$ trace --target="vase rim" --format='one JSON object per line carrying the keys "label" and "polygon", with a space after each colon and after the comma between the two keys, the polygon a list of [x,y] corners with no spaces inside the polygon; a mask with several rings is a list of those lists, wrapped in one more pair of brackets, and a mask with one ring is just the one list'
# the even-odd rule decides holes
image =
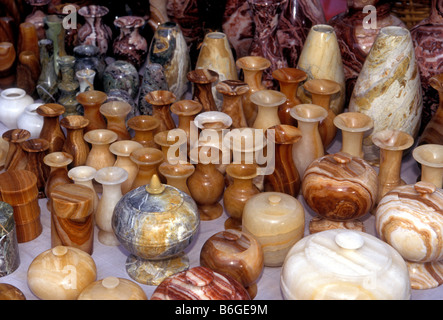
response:
{"label": "vase rim", "polygon": [[378,148],[393,151],[399,151],[407,149],[413,145],[414,141],[413,137],[409,134],[403,131],[394,129],[387,129],[374,133],[372,137],[372,141]]}
{"label": "vase rim", "polygon": [[26,96],[26,91],[20,88],[10,88],[3,90],[1,93],[1,97],[4,99],[9,100],[13,100],[20,99]]}
{"label": "vase rim", "polygon": [[84,135],[84,139],[88,142],[94,145],[103,145],[110,144],[114,142],[118,139],[118,135],[114,131],[107,129],[96,129],[88,131]]}
{"label": "vase rim", "polygon": [[115,185],[120,184],[127,180],[129,174],[128,173],[125,169],[118,167],[112,166],[110,167],[105,167],[98,170],[94,178],[98,183],[105,185]]}
{"label": "vase rim", "polygon": [[388,26],[380,29],[380,34],[387,36],[404,37],[409,35],[410,34],[409,30],[403,27],[399,26]]}
{"label": "vase rim", "polygon": [[318,25],[314,25],[312,28],[313,31],[323,33],[334,33],[335,31],[335,30],[331,25],[323,24],[316,24]]}
{"label": "vase rim", "polygon": [[294,107],[290,110],[290,115],[297,120],[304,122],[319,122],[326,118],[328,114],[328,112],[323,107],[313,104],[301,104]]}
{"label": "vase rim", "polygon": [[261,90],[253,93],[250,97],[251,102],[259,106],[268,107],[274,107],[279,106],[286,102],[287,98],[286,95],[279,91],[274,90],[270,90],[264,89],[266,90]]}
{"label": "vase rim", "polygon": [[134,151],[130,154],[130,159],[134,162],[139,165],[150,165],[160,163],[164,160],[164,155],[162,151],[156,148],[144,147],[145,148],[141,148]]}
{"label": "vase rim", "polygon": [[114,142],[110,145],[109,150],[114,154],[117,156],[129,157],[132,152],[140,148],[144,148],[142,144],[136,141],[132,140],[122,140]]}
{"label": "vase rim", "polygon": [[71,154],[64,152],[52,152],[45,156],[43,160],[45,164],[51,167],[63,167],[68,165],[73,161],[73,157]]}
{"label": "vase rim", "polygon": [[435,168],[443,168],[443,145],[435,144],[424,144],[426,145],[421,145],[417,147],[413,150],[413,158],[422,165],[423,165]]}
{"label": "vase rim", "polygon": [[114,21],[114,25],[120,28],[138,28],[142,27],[145,23],[145,19],[141,17],[135,16],[123,16],[116,18]]}
{"label": "vase rim", "polygon": [[253,71],[264,70],[270,67],[271,65],[271,61],[266,58],[259,56],[245,56],[240,58],[236,61],[236,65],[240,68],[244,70]]}
{"label": "vase rim", "polygon": [[[98,5],[90,5],[82,7],[78,10],[78,12],[81,16],[93,18],[97,18],[102,17],[109,13],[109,9],[106,7]],[[91,11],[91,12],[89,11],[90,9]]]}
{"label": "vase rim", "polygon": [[357,112],[346,112],[336,116],[333,121],[335,126],[343,131],[352,132],[364,132],[370,130],[373,126],[373,122],[372,118],[367,115],[363,113]]}
{"label": "vase rim", "polygon": [[206,111],[197,115],[194,120],[195,125],[200,129],[212,129],[208,127],[205,127],[205,124],[210,123],[220,123],[221,128],[211,128],[214,129],[225,129],[229,128],[232,124],[232,118],[227,114],[223,112],[219,111]]}
{"label": "vase rim", "polygon": [[97,171],[94,167],[84,165],[82,166],[78,166],[73,168],[68,171],[68,177],[75,181],[78,181],[83,182],[88,181],[94,179],[95,176]]}

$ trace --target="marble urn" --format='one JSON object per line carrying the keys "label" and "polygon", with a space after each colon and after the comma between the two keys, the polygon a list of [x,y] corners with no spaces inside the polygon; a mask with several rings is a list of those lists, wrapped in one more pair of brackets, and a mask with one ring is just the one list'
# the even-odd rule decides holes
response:
{"label": "marble urn", "polygon": [[200,219],[196,203],[188,194],[172,186],[161,183],[158,175],[153,175],[150,183],[131,190],[122,197],[115,207],[112,219],[112,226],[117,238],[124,248],[131,253],[126,262],[126,272],[137,282],[150,285],[158,285],[167,277],[189,268],[189,259],[183,252],[191,243],[198,230],[200,223]]}
{"label": "marble urn", "polygon": [[284,299],[289,300],[408,300],[411,296],[411,288],[406,263],[398,252],[381,240],[369,234],[355,230],[333,229],[307,236],[295,244],[288,253],[282,267],[281,278],[281,288]]}

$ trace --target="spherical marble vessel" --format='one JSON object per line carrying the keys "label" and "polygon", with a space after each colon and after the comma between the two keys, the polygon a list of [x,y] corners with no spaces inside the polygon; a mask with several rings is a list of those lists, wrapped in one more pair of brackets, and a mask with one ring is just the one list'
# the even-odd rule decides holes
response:
{"label": "spherical marble vessel", "polygon": [[112,219],[112,226],[116,236],[125,249],[131,253],[126,262],[126,269],[129,275],[136,281],[144,284],[159,285],[166,277],[189,268],[189,262],[187,257],[183,252],[191,243],[198,229],[200,222],[197,206],[193,199],[187,194],[174,187],[160,183],[158,176],[154,174],[149,185],[141,186],[125,194],[116,205]]}
{"label": "spherical marble vessel", "polygon": [[411,298],[411,289],[406,264],[398,252],[384,242],[369,234],[357,231],[338,229],[334,229],[307,236],[295,244],[288,253],[282,267],[281,280],[281,288],[284,299],[291,300],[406,300]]}
{"label": "spherical marble vessel", "polygon": [[132,281],[127,279],[111,276],[94,282],[87,286],[79,295],[77,300],[147,300],[147,296],[143,290],[139,285]]}
{"label": "spherical marble vessel", "polygon": [[248,293],[239,282],[226,275],[214,271],[205,267],[199,266],[188,270],[180,272],[165,279],[156,289],[151,297],[151,300],[250,300]]}

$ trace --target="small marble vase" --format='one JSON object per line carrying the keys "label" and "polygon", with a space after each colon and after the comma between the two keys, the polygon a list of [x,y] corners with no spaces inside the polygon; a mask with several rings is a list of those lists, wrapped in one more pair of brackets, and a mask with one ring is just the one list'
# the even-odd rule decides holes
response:
{"label": "small marble vase", "polygon": [[412,155],[416,162],[420,165],[421,169],[421,174],[420,181],[428,182],[434,184],[437,188],[442,189],[443,187],[443,146],[438,144],[426,144],[414,148]]}
{"label": "small marble vase", "polygon": [[28,106],[34,103],[34,99],[26,93],[23,89],[17,88],[10,88],[3,90],[0,94],[0,120],[3,125],[8,129],[17,129],[17,121],[19,117],[25,110]]}
{"label": "small marble vase", "polygon": [[85,22],[78,31],[78,40],[81,45],[93,45],[99,47],[99,52],[103,55],[107,55],[112,39],[112,31],[110,27],[103,22],[103,17],[109,13],[109,9],[103,6],[95,5],[90,5],[82,7],[78,10],[78,14],[84,17]]}
{"label": "small marble vase", "polygon": [[443,282],[440,276],[443,271],[443,255],[440,236],[442,229],[443,221],[438,208],[442,207],[442,190],[438,188],[432,183],[421,181],[414,184],[399,186],[393,189],[384,196],[377,207],[375,225],[378,236],[396,250],[403,258],[406,263],[409,272],[410,284],[411,289],[420,290],[435,288],[441,286]]}
{"label": "small marble vase", "polygon": [[[381,29],[366,59],[353,91],[349,105],[349,112],[361,112],[370,116],[374,121],[373,133],[364,140],[365,159],[375,164],[379,161],[379,150],[372,142],[372,136],[383,130],[393,130],[404,131],[415,139],[418,135],[423,104],[422,97],[422,90],[412,42],[410,33],[407,29],[399,27],[386,27]],[[390,72],[385,72],[388,65]],[[387,51],[390,58],[386,59]]]}
{"label": "small marble vase", "polygon": [[223,174],[216,168],[215,163],[219,163],[221,158],[219,149],[213,146],[201,146],[191,150],[190,158],[192,162],[196,163],[195,171],[188,179],[188,186],[191,196],[197,204],[201,220],[206,221],[217,219],[223,214],[223,207],[219,202],[222,198],[225,187]]}
{"label": "small marble vase", "polygon": [[157,63],[163,66],[169,90],[174,93],[177,99],[182,99],[188,89],[187,74],[190,70],[190,62],[189,51],[184,37],[179,25],[174,22],[166,22],[160,25],[159,25],[155,32],[149,48],[147,60],[148,64]]}
{"label": "small marble vase", "polygon": [[227,114],[231,117],[233,121],[231,127],[234,128],[242,128],[248,126],[246,120],[243,109],[243,95],[249,91],[249,86],[245,82],[238,80],[225,80],[220,82],[216,85],[216,89],[223,97],[221,107],[221,111]]}
{"label": "small marble vase", "polygon": [[80,86],[78,81],[76,80],[74,72],[75,57],[67,55],[58,58],[58,64],[62,80],[58,85],[60,95],[57,102],[65,107],[65,113],[62,115],[65,117],[69,115],[77,115],[79,103],[76,99],[77,94]]}
{"label": "small marble vase", "polygon": [[46,155],[43,159],[44,163],[50,168],[50,172],[45,186],[45,193],[48,199],[47,204],[47,208],[50,212],[52,206],[51,193],[56,186],[63,184],[72,183],[68,175],[68,165],[73,161],[73,157],[69,154],[64,152],[53,152]]}
{"label": "small marble vase", "polygon": [[107,129],[116,132],[118,137],[117,140],[127,140],[132,139],[127,129],[126,125],[126,121],[128,114],[132,111],[132,107],[129,103],[120,101],[111,101],[107,102],[100,106],[99,110],[101,114],[105,117],[107,124]]}
{"label": "small marble vase", "polygon": [[263,272],[264,264],[263,250],[259,242],[250,234],[237,230],[225,230],[217,233],[211,236],[203,245],[200,254],[200,265],[230,276],[241,283],[248,292],[251,299],[254,299],[257,294],[257,282]]}
{"label": "small marble vase", "polygon": [[91,90],[77,94],[77,101],[83,106],[84,116],[86,118],[89,120],[89,124],[85,129],[85,133],[92,130],[101,129],[106,129],[106,124],[105,120],[103,116],[100,112],[100,108],[102,104],[106,101],[107,97],[106,93],[96,90]]}
{"label": "small marble vase", "polygon": [[267,88],[270,89],[276,89],[278,84],[272,76],[272,71],[278,69],[287,67],[287,61],[282,52],[277,34],[278,22],[284,9],[287,4],[287,0],[282,0],[270,2],[265,0],[248,0],[253,18],[255,28],[254,37],[249,50],[249,55],[256,56],[260,56],[266,58],[270,61],[270,68],[266,70],[263,75],[263,79]]}
{"label": "small marble vase", "polygon": [[[306,72],[308,76],[307,80],[314,79],[323,79],[332,80],[340,84],[340,94],[336,94],[331,100],[330,107],[335,114],[343,113],[346,99],[346,88],[343,63],[336,35],[332,26],[322,24],[313,26],[310,31],[303,47],[298,63],[297,68]],[[303,103],[312,103],[312,101],[305,92],[302,84],[298,91],[298,96]]]}
{"label": "small marble vase", "polygon": [[26,297],[21,290],[20,290],[16,287],[10,284],[5,283],[1,283],[3,284],[0,284],[0,297],[4,300],[26,300]]}
{"label": "small marble vase", "polygon": [[118,60],[124,60],[133,64],[138,71],[145,61],[148,49],[146,39],[139,34],[139,29],[145,25],[145,21],[142,17],[132,16],[121,16],[114,21],[114,25],[120,29],[120,33],[118,37],[113,40],[113,55]]}
{"label": "small marble vase", "polygon": [[307,75],[304,71],[294,68],[282,68],[273,71],[272,74],[273,78],[278,81],[279,85],[280,92],[284,93],[287,98],[286,103],[280,106],[278,112],[279,117],[282,124],[296,126],[297,122],[290,114],[290,109],[297,105],[302,103],[297,96],[297,91],[300,83],[307,79]]}
{"label": "small marble vase", "polygon": [[233,182],[227,186],[223,194],[223,201],[224,209],[230,217],[225,222],[224,226],[226,230],[231,229],[241,230],[242,218],[244,207],[248,200],[261,191],[253,183],[254,178],[257,177],[257,164],[240,164],[230,163],[226,169],[226,174],[230,176]]}
{"label": "small marble vase", "polygon": [[267,59],[263,57],[257,56],[244,56],[246,57],[239,58],[236,62],[237,67],[243,72],[243,81],[248,84],[249,90],[243,97],[243,108],[248,126],[252,127],[253,124],[257,115],[257,106],[253,104],[250,100],[250,96],[254,93],[258,91],[266,89],[265,85],[263,83],[263,72],[271,67],[271,62]]}
{"label": "small marble vase", "polygon": [[197,115],[201,112],[203,108],[202,104],[197,101],[193,100],[182,100],[175,102],[171,105],[170,110],[174,114],[178,117],[178,123],[177,128],[182,130],[186,133],[188,144],[188,148],[190,144],[191,128],[192,126],[193,130],[198,130],[195,126],[194,120]]}
{"label": "small marble vase", "polygon": [[96,74],[96,71],[95,71],[91,69],[81,69],[76,72],[76,77],[79,83],[79,93],[91,90],[94,90],[94,82]]}
{"label": "small marble vase", "polygon": [[140,86],[140,81],[138,72],[136,68],[129,62],[121,60],[117,60],[107,65],[103,73],[103,80],[102,80],[104,92],[108,94],[111,90],[116,89],[123,90],[127,92],[134,100],[138,93]]}
{"label": "small marble vase", "polygon": [[89,285],[85,288],[83,290],[78,297],[77,300],[125,300],[123,301],[132,300],[148,300],[147,296],[143,289],[139,285],[132,281],[124,278],[120,278],[112,276],[109,276],[105,278],[94,282]]}
{"label": "small marble vase", "polygon": [[32,12],[25,18],[25,22],[30,22],[35,26],[39,40],[46,38],[45,32],[45,28],[44,19],[48,13],[48,6],[51,0],[30,0],[26,2],[32,6]]}
{"label": "small marble vase", "polygon": [[311,104],[299,104],[291,110],[291,114],[298,122],[298,128],[301,131],[302,139],[294,144],[292,150],[293,160],[302,180],[306,169],[314,160],[324,155],[324,148],[318,128],[320,122],[327,117],[327,111],[323,108],[319,106]]}
{"label": "small marble vase", "polygon": [[182,191],[190,195],[189,189],[187,185],[187,179],[194,173],[195,169],[194,165],[187,163],[181,163],[173,164],[166,162],[161,163],[158,169],[159,173],[167,179],[167,184],[177,188]]}
{"label": "small marble vase", "polygon": [[30,138],[30,132],[24,129],[12,129],[5,131],[2,135],[2,139],[8,143],[8,148],[5,160],[4,167],[5,171],[14,170],[21,170],[25,168],[27,160],[26,154],[21,145],[22,143]]}
{"label": "small marble vase", "polygon": [[41,73],[37,82],[36,90],[39,96],[45,103],[52,102],[56,102],[57,98],[58,89],[57,82],[58,78],[54,67],[54,53],[53,44],[52,40],[48,39],[39,40]]}
{"label": "small marble vase", "polygon": [[[225,34],[221,32],[208,32],[205,36],[201,45],[199,55],[197,59],[195,69],[208,69],[217,72],[218,76],[218,81],[231,80],[238,80],[238,75],[234,59],[230,45]],[[216,86],[212,86],[212,91],[217,109],[220,111],[223,100],[223,96],[216,91]]]}
{"label": "small marble vase", "polygon": [[443,73],[438,75],[434,76],[429,79],[429,85],[436,90],[437,90],[439,98],[439,103],[438,107],[431,118],[428,121],[424,128],[422,133],[418,139],[418,145],[427,144],[443,144],[443,135],[440,129],[443,122]]}
{"label": "small marble vase", "polygon": [[153,106],[153,111],[152,116],[160,121],[160,125],[157,129],[157,132],[174,129],[176,126],[171,114],[170,107],[177,99],[173,92],[169,91],[162,90],[159,90],[148,93],[145,97],[145,100]]}
{"label": "small marble vase", "polygon": [[334,119],[334,124],[337,128],[341,130],[342,138],[341,152],[349,154],[352,156],[357,157],[364,158],[363,145],[363,139],[366,132],[370,131],[373,127],[373,120],[368,116],[362,113],[356,112],[346,112],[336,116]]}
{"label": "small marble vase", "polygon": [[212,89],[213,85],[218,81],[219,76],[217,72],[207,69],[197,69],[189,71],[187,75],[187,79],[192,83],[193,91],[192,98],[200,102],[203,107],[203,111],[218,111],[214,96]]}
{"label": "small marble vase", "polygon": [[403,131],[387,129],[373,134],[372,139],[373,143],[380,149],[379,184],[377,200],[378,203],[385,194],[394,188],[405,184],[401,177],[401,169],[403,153],[414,144],[414,140],[411,135]]}
{"label": "small marble vase", "polygon": [[60,124],[66,131],[66,138],[62,147],[62,151],[70,154],[73,156],[73,160],[69,166],[71,168],[85,165],[90,149],[88,145],[84,139],[84,130],[89,123],[89,120],[82,116],[78,115],[72,115],[64,117],[60,120]]}
{"label": "small marble vase", "polygon": [[307,81],[303,84],[304,88],[311,96],[312,103],[320,106],[324,108],[328,111],[328,116],[324,120],[320,122],[319,126],[319,130],[325,150],[328,148],[336,136],[337,130],[333,122],[335,115],[334,111],[331,110],[330,105],[334,95],[340,93],[340,85],[336,82],[331,80],[321,79],[312,79]]}
{"label": "small marble vase", "polygon": [[147,63],[144,70],[143,79],[140,85],[140,88],[138,104],[138,110],[140,115],[152,115],[152,106],[143,98],[150,92],[160,90],[168,90],[168,84],[165,76],[164,69],[162,65],[158,63]]}
{"label": "small marble vase", "polygon": [[94,218],[93,214],[94,208],[94,200],[93,195],[88,187],[77,184],[63,184],[54,188],[51,194],[52,199],[51,218],[51,245],[53,248],[59,246],[67,246],[79,249],[89,254],[93,254],[94,240]]}
{"label": "small marble vase", "polygon": [[283,125],[270,126],[266,132],[267,137],[271,139],[275,143],[274,166],[274,171],[270,174],[265,176],[264,185],[264,191],[269,192],[276,192],[285,193],[294,197],[298,196],[300,189],[301,179],[298,171],[294,163],[292,150],[294,144],[298,142],[302,137],[302,131],[296,127],[282,124]]}
{"label": "small marble vase", "polygon": [[68,171],[68,177],[76,184],[82,185],[88,187],[92,193],[93,197],[93,204],[94,210],[93,214],[95,214],[98,205],[99,199],[98,195],[94,187],[93,182],[97,172],[95,168],[88,166],[77,166],[73,168]]}
{"label": "small marble vase", "polygon": [[120,243],[115,235],[112,226],[112,216],[114,208],[123,195],[122,194],[121,185],[128,177],[128,173],[124,168],[110,166],[108,167],[104,167],[98,170],[95,177],[95,180],[102,185],[103,189],[102,195],[99,201],[95,215],[96,225],[99,227],[98,238],[101,243],[108,246],[118,246]]}
{"label": "small marble vase", "polygon": [[62,151],[63,146],[66,138],[64,133],[61,128],[60,123],[60,116],[65,112],[65,108],[62,105],[53,103],[50,103],[41,105],[37,109],[37,113],[44,118],[43,126],[39,136],[39,138],[44,139],[48,141],[49,145],[48,153]]}
{"label": "small marble vase", "polygon": [[281,124],[280,119],[278,113],[279,107],[285,103],[287,99],[285,95],[279,91],[273,90],[264,90],[253,93],[250,97],[251,102],[258,106],[258,112],[252,128],[265,130],[272,126]]}
{"label": "small marble vase", "polygon": [[158,168],[160,164],[164,161],[164,156],[162,151],[158,149],[154,148],[145,147],[134,150],[130,155],[130,159],[138,166],[138,172],[131,186],[131,190],[135,189],[141,186],[148,185],[150,182],[154,174],[158,176]]}
{"label": "small marble vase", "polygon": [[58,76],[60,75],[59,58],[66,55],[65,44],[65,30],[62,23],[63,23],[62,19],[55,15],[48,15],[44,18],[46,39],[50,39],[52,41],[53,45],[54,59],[53,57],[54,68],[56,75]]}
{"label": "small marble vase", "polygon": [[76,59],[75,67],[75,71],[83,70],[88,69],[95,71],[95,76],[94,80],[93,85],[97,90],[102,90],[103,86],[103,74],[106,67],[106,63],[103,58],[98,47],[94,45],[79,45],[74,48],[74,56]]}
{"label": "small marble vase", "polygon": [[46,198],[45,191],[46,182],[49,176],[50,168],[45,164],[43,160],[46,155],[49,148],[49,144],[46,140],[42,139],[30,139],[21,143],[22,148],[27,154],[27,162],[25,168],[25,170],[32,172],[36,176],[37,180],[37,186],[39,193],[38,198]]}
{"label": "small marble vase", "polygon": [[128,173],[128,178],[122,183],[121,187],[123,195],[130,191],[134,180],[136,178],[138,171],[138,165],[131,160],[130,156],[132,152],[138,149],[143,148],[143,145],[135,141],[131,140],[121,140],[111,144],[109,147],[110,152],[114,154],[116,158],[115,162],[113,166],[118,167],[125,169]]}
{"label": "small marble vase", "polygon": [[160,125],[160,120],[149,115],[142,115],[136,116],[128,119],[127,124],[128,126],[134,133],[132,140],[136,141],[140,143],[145,147],[159,148],[154,141],[154,132],[157,132]]}
{"label": "small marble vase", "polygon": [[4,90],[11,87],[15,85],[16,79],[16,74],[15,70],[17,63],[16,51],[12,42],[0,42],[0,89]]}
{"label": "small marble vase", "polygon": [[90,144],[91,148],[86,160],[85,165],[90,166],[98,170],[106,167],[110,167],[114,165],[115,161],[115,156],[110,152],[109,147],[112,143],[116,141],[118,136],[115,132],[107,129],[97,129],[89,131],[84,134],[84,140]]}
{"label": "small marble vase", "polygon": [[35,92],[37,83],[40,76],[41,70],[39,58],[31,51],[22,51],[19,55],[17,65],[16,86],[25,90],[28,95],[33,96],[37,96]]}

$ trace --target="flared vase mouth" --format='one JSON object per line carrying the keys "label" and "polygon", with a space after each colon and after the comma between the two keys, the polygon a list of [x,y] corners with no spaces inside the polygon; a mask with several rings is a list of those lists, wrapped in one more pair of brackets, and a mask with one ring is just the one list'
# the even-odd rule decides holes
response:
{"label": "flared vase mouth", "polygon": [[427,144],[416,147],[413,151],[413,156],[416,161],[423,165],[435,168],[443,168],[443,145],[435,144]]}
{"label": "flared vase mouth", "polygon": [[15,100],[23,98],[26,94],[26,91],[20,88],[10,88],[3,90],[1,93],[1,97],[6,100]]}
{"label": "flared vase mouth", "polygon": [[405,37],[409,35],[411,33],[406,28],[397,26],[389,26],[380,29],[380,35],[386,36],[389,37]]}

